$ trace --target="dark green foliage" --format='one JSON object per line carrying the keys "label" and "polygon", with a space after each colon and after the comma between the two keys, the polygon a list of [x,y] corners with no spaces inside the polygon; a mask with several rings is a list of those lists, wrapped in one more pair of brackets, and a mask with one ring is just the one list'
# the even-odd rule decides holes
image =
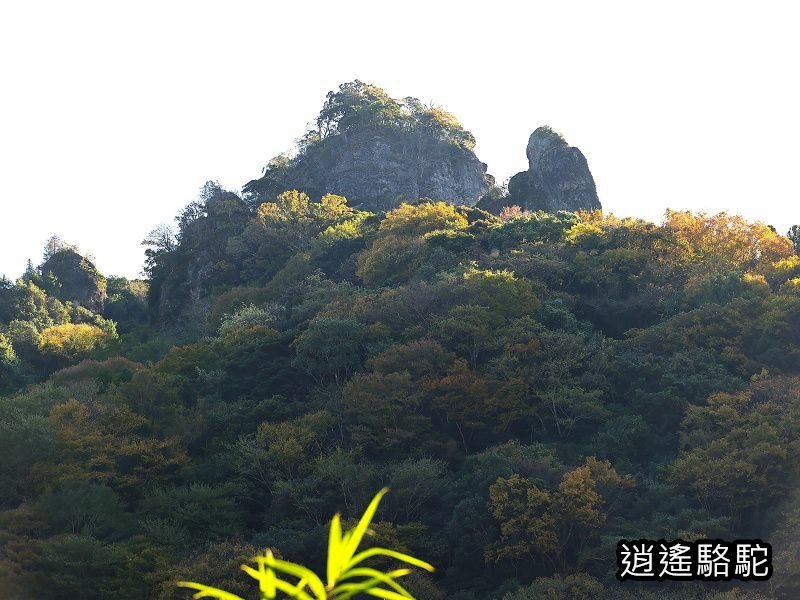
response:
{"label": "dark green foliage", "polygon": [[796,225],[793,225],[788,232],[787,236],[792,242],[794,246],[796,253],[800,254],[800,226]]}
{"label": "dark green foliage", "polygon": [[579,221],[577,214],[561,212],[554,214],[538,212],[537,213],[519,214],[507,219],[491,228],[487,243],[493,248],[504,249],[523,243],[537,244],[561,241],[569,229]]}
{"label": "dark green foliage", "polygon": [[455,144],[470,148],[474,147],[475,141],[472,135],[463,129],[453,116],[440,108],[433,106],[427,106],[415,98],[406,98],[400,101],[392,99],[382,88],[356,80],[340,85],[338,92],[329,92],[325,103],[317,118],[317,130],[309,132],[303,142],[306,146],[317,143],[331,135],[369,127],[403,129],[424,129],[451,141]]}
{"label": "dark green foliage", "polygon": [[[57,277],[31,269],[19,282],[0,281],[0,438],[8,449],[0,460],[0,586],[21,590],[20,598],[105,598],[128,589],[130,597],[180,598],[171,581],[193,577],[245,594],[247,581],[236,579],[236,566],[265,545],[318,569],[326,555],[321,535],[336,510],[349,519],[383,484],[392,487],[371,541],[428,558],[439,567],[434,577],[408,583],[420,598],[483,599],[657,597],[655,592],[615,582],[614,545],[618,538],[760,537],[773,543],[785,562],[776,570],[775,597],[797,596],[797,466],[800,455],[800,263],[790,240],[733,217],[670,213],[664,226],[601,215],[505,212],[500,219],[482,211],[422,200],[376,215],[352,210],[341,197],[284,193],[254,209],[213,183],[179,217],[177,234],[159,230],[148,237],[147,283],[109,277],[103,314],[67,299]],[[427,111],[410,100],[399,103],[360,83],[331,96],[320,120],[320,131],[346,131],[348,127],[406,127],[404,118]],[[96,326],[111,342],[58,363],[45,351],[60,326]],[[707,597],[701,587],[659,587],[662,598]],[[304,142],[322,148],[326,134]]]}
{"label": "dark green foliage", "polygon": [[147,298],[148,288],[147,282],[140,280],[130,280],[119,277],[109,277],[107,281],[107,297],[104,307],[103,313],[105,317],[117,323],[117,328],[120,333],[125,333],[139,326],[146,324],[148,320]]}

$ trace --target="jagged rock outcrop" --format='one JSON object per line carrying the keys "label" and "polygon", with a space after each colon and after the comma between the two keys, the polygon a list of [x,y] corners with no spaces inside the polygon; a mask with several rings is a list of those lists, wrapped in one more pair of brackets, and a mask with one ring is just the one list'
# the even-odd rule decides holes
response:
{"label": "jagged rock outcrop", "polygon": [[508,185],[508,195],[504,197],[487,198],[478,206],[492,212],[499,213],[503,207],[517,205],[525,210],[552,212],[602,209],[597,194],[595,184],[586,159],[579,149],[568,145],[562,136],[546,125],[536,129],[530,136],[526,151],[529,164],[528,170],[518,173],[511,178]]}
{"label": "jagged rock outcrop", "polygon": [[152,307],[156,308],[159,320],[188,317],[192,319],[198,316],[191,312],[201,313],[208,308],[203,304],[215,285],[233,286],[237,283],[236,267],[230,262],[228,245],[232,238],[241,233],[251,217],[251,212],[245,202],[235,194],[224,190],[216,182],[207,182],[202,191],[199,200],[190,204],[178,218],[180,244],[171,251],[171,259],[152,271],[148,296]]}
{"label": "jagged rock outcrop", "polygon": [[97,313],[101,313],[106,299],[106,278],[101,275],[93,263],[88,259],[72,249],[61,249],[52,254],[40,267],[40,271],[48,282],[48,292],[64,302],[68,301]]}
{"label": "jagged rock outcrop", "polygon": [[314,199],[328,193],[345,196],[351,205],[374,210],[386,210],[405,200],[424,198],[449,201],[458,204],[474,205],[495,182],[486,172],[487,166],[478,159],[472,150],[474,140],[469,132],[463,130],[453,116],[438,108],[425,106],[414,99],[394,100],[379,88],[356,81],[342,85],[337,93],[331,92],[317,122],[321,129],[309,133],[297,157],[267,166],[264,177],[250,182],[244,188],[246,198],[253,204],[271,200],[287,189],[301,189]]}

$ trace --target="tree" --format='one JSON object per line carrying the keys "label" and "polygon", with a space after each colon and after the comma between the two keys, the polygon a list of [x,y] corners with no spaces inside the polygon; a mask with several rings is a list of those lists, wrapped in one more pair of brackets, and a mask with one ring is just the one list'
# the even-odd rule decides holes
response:
{"label": "tree", "polygon": [[578,216],[573,213],[560,212],[555,214],[542,212],[530,213],[525,213],[517,206],[505,208],[501,216],[502,221],[492,226],[487,237],[491,248],[506,249],[523,243],[538,244],[557,242],[563,240],[567,231],[579,221]]}
{"label": "tree", "polygon": [[369,366],[375,371],[384,375],[407,372],[415,380],[424,379],[444,375],[456,357],[447,351],[437,342],[430,340],[424,339],[392,346],[369,361]]}
{"label": "tree", "polygon": [[356,127],[383,126],[391,127],[399,125],[403,118],[403,112],[401,104],[391,98],[381,88],[355,80],[356,81],[341,84],[337,92],[330,91],[317,119],[317,127],[321,140],[338,133],[344,133]]}
{"label": "tree", "polygon": [[419,236],[435,231],[466,229],[468,225],[467,218],[453,206],[444,202],[425,201],[415,205],[404,203],[387,213],[379,226],[379,235],[384,236],[394,235]]}
{"label": "tree", "polygon": [[448,429],[456,428],[452,434],[462,446],[465,454],[484,447],[500,439],[507,439],[514,426],[530,417],[530,410],[525,401],[527,390],[523,382],[515,379],[499,381],[484,378],[468,368],[464,361],[457,361],[450,370],[447,375],[426,385],[426,389],[431,396],[431,408],[442,415]]}
{"label": "tree", "polygon": [[779,235],[770,227],[761,223],[749,223],[739,216],[731,216],[724,212],[713,216],[702,213],[667,211],[665,226],[673,232],[679,244],[683,247],[686,257],[691,260],[698,260],[708,264],[727,265],[747,269],[755,268],[761,262],[772,262],[788,257],[794,253],[794,247],[789,239]]}
{"label": "tree", "polygon": [[107,337],[107,333],[97,326],[83,323],[79,324],[66,323],[46,328],[42,331],[39,346],[43,353],[62,357],[71,360],[88,353],[104,341]]}
{"label": "tree", "polygon": [[202,575],[204,581],[211,585],[220,587],[245,598],[252,589],[251,580],[241,572],[240,565],[246,563],[263,550],[252,544],[236,540],[228,540],[220,542],[213,542],[196,547],[188,556],[183,557],[174,564],[164,564],[161,571],[156,573],[157,590],[154,597],[158,600],[174,600],[186,598],[186,593],[180,593],[175,587],[175,582],[186,580]]}
{"label": "tree", "polygon": [[171,543],[179,547],[183,545],[185,549],[193,548],[208,540],[219,541],[236,536],[241,529],[243,522],[243,511],[226,487],[194,482],[188,486],[162,487],[152,489],[145,497],[141,506],[141,515],[148,528],[167,527],[174,538]]}
{"label": "tree", "polygon": [[792,241],[796,254],[800,254],[800,225],[793,225],[787,233],[787,237]]}
{"label": "tree", "polygon": [[279,194],[275,201],[262,203],[257,210],[257,218],[263,226],[262,233],[268,243],[287,246],[292,252],[299,252],[307,249],[312,240],[327,229],[362,218],[364,213],[357,212],[348,206],[346,198],[332,194],[326,194],[317,202],[312,202],[308,195],[298,190],[288,190]]}
{"label": "tree", "polygon": [[80,480],[67,480],[56,488],[45,493],[38,501],[36,507],[48,524],[52,532],[92,536],[99,539],[108,539],[122,534],[128,525],[127,517],[117,495],[108,487]]}
{"label": "tree", "polygon": [[343,406],[350,434],[354,443],[363,448],[369,456],[379,457],[386,456],[392,457],[418,454],[430,447],[432,430],[430,416],[424,408],[425,397],[419,383],[413,380],[408,372],[384,374],[376,373],[357,374],[347,383],[343,391]]}
{"label": "tree", "polygon": [[630,475],[620,476],[608,461],[599,461],[589,456],[582,465],[565,473],[557,489],[547,489],[528,479],[515,475],[509,478],[500,478],[490,488],[489,509],[501,528],[501,539],[487,549],[487,558],[496,561],[509,558],[514,559],[532,560],[537,556],[543,558],[553,571],[563,574],[567,574],[582,566],[587,559],[586,553],[589,544],[598,534],[613,508],[614,501],[619,492],[633,486],[633,479]]}
{"label": "tree", "polygon": [[144,274],[151,278],[155,275],[156,270],[164,263],[165,257],[175,250],[177,246],[177,241],[175,232],[173,228],[167,224],[161,224],[149,232],[145,238],[140,244],[146,247],[145,254],[146,258],[144,268]]}
{"label": "tree", "polygon": [[366,285],[373,286],[392,285],[408,281],[422,264],[424,260],[425,241],[419,237],[406,237],[390,235],[377,239],[367,251],[361,253],[358,258],[356,273]]}
{"label": "tree", "polygon": [[101,600],[110,596],[131,600],[137,596],[136,591],[125,585],[125,571],[130,558],[120,545],[108,544],[87,535],[67,535],[50,538],[41,544],[41,558],[37,566],[43,573],[45,584],[39,597],[46,595],[56,600],[66,600],[77,597],[85,598],[89,600]]}
{"label": "tree", "polygon": [[[227,465],[236,476],[240,486],[247,492],[243,495],[247,501],[262,505],[271,505],[275,511],[276,496],[292,482],[303,481],[314,471],[314,463],[329,445],[334,436],[335,418],[325,410],[305,414],[301,417],[281,422],[262,421],[254,434],[242,435],[226,447]],[[300,503],[314,500],[312,498],[303,498]],[[292,503],[297,508],[298,503]]]}
{"label": "tree", "polygon": [[319,380],[333,379],[340,384],[363,364],[365,348],[369,333],[365,326],[352,320],[332,317],[323,317],[313,321],[294,343],[297,355],[294,364]]}
{"label": "tree", "polygon": [[52,235],[47,241],[45,245],[43,257],[43,264],[58,253],[66,250],[70,250],[77,253],[79,251],[78,246],[68,243],[56,235]]}
{"label": "tree", "polygon": [[0,368],[6,367],[12,364],[16,361],[16,357],[14,350],[10,341],[4,334],[0,333]]}
{"label": "tree", "polygon": [[607,386],[606,371],[608,364],[608,345],[602,337],[556,330],[546,330],[537,332],[525,332],[528,341],[524,343],[512,343],[507,346],[502,360],[502,376],[518,378],[525,383],[528,404],[537,418],[531,425],[532,432],[537,424],[546,432],[559,438],[577,436],[579,432],[590,431],[609,414],[604,404],[604,391]]}
{"label": "tree", "polygon": [[526,280],[517,278],[512,272],[506,270],[502,271],[484,270],[469,267],[464,273],[461,281],[457,282],[460,292],[466,300],[465,304],[475,305],[487,308],[495,321],[513,316],[519,316],[533,313],[539,308],[540,303],[534,295],[530,283]]}
{"label": "tree", "polygon": [[57,448],[54,429],[45,417],[38,415],[22,406],[15,406],[10,402],[4,402],[0,407],[0,437],[7,448],[13,448],[15,452],[9,452],[0,463],[0,507],[16,506],[26,497],[30,497],[37,486],[37,474],[34,466],[50,459]]}
{"label": "tree", "polygon": [[781,501],[792,491],[800,460],[800,402],[800,381],[796,378],[771,377],[754,381],[744,390],[733,393],[718,393],[710,396],[706,405],[690,406],[681,425],[680,455],[669,467],[670,481],[680,490],[686,492],[710,513],[730,516],[737,527],[757,526],[763,517],[763,511]]}
{"label": "tree", "polygon": [[50,422],[54,428],[62,451],[51,462],[43,467],[43,472],[52,482],[79,479],[108,484],[126,503],[142,497],[145,484],[172,478],[189,461],[179,439],[174,438],[163,440],[148,436],[146,420],[126,407],[100,402],[83,403],[74,399],[54,406],[49,416]]}
{"label": "tree", "polygon": [[15,288],[16,302],[14,320],[30,322],[39,331],[54,324],[53,320],[48,311],[46,292],[38,286],[32,281],[19,280]]}
{"label": "tree", "polygon": [[581,573],[573,575],[546,577],[537,578],[531,585],[504,596],[502,600],[559,600],[563,598],[569,598],[575,600],[602,600],[608,597],[608,592],[600,581],[589,575]]}
{"label": "tree", "polygon": [[498,315],[487,308],[480,306],[456,306],[449,310],[447,315],[436,323],[434,334],[443,345],[451,349],[468,360],[470,365],[475,368],[486,349],[494,340],[494,329],[498,324]]}
{"label": "tree", "polygon": [[21,358],[28,360],[33,360],[39,352],[41,338],[36,326],[28,321],[14,320],[9,323],[7,335],[11,342],[16,355]]}

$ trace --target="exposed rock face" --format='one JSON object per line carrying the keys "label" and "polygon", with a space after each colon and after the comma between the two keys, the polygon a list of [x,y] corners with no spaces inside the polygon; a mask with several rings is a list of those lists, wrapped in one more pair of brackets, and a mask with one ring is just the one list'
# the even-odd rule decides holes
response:
{"label": "exposed rock face", "polygon": [[69,301],[76,305],[80,305],[94,312],[101,313],[106,297],[106,278],[100,274],[93,263],[73,250],[69,249],[64,249],[56,252],[43,263],[40,268],[42,274],[46,276],[51,273],[57,280],[57,289],[50,290],[59,300]]}
{"label": "exposed rock face", "polygon": [[518,205],[525,210],[551,212],[601,209],[594,181],[585,157],[578,148],[569,146],[563,138],[549,127],[545,126],[537,128],[530,136],[526,151],[530,169],[517,174],[510,179],[508,187],[509,195],[504,198],[482,203],[481,207],[498,213],[505,206]]}
{"label": "exposed rock face", "polygon": [[245,228],[251,216],[250,208],[235,194],[224,190],[217,185],[209,182],[201,195],[201,209],[196,212],[186,210],[179,221],[181,241],[179,246],[173,252],[170,268],[164,269],[151,279],[150,298],[153,305],[157,305],[159,319],[186,317],[196,320],[198,316],[191,311],[201,312],[207,308],[203,302],[211,294],[213,285],[233,286],[236,282],[236,270],[227,252],[228,242]]}
{"label": "exposed rock face", "polygon": [[419,131],[411,132],[369,129],[333,135],[308,151],[283,169],[269,169],[263,178],[248,183],[245,189],[250,201],[257,203],[273,200],[277,194],[288,189],[301,189],[314,198],[329,193],[345,196],[351,205],[374,210],[384,210],[395,206],[405,200],[424,198],[449,201],[458,204],[474,205],[494,183],[494,178],[486,173],[487,166],[470,150]]}

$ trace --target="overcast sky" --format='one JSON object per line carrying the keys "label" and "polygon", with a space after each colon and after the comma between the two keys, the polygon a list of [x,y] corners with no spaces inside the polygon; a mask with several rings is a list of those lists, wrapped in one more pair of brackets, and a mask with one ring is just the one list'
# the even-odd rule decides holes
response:
{"label": "overcast sky", "polygon": [[478,139],[477,153],[500,182],[526,167],[525,144],[536,126],[549,123],[587,156],[605,211],[659,221],[667,208],[734,212],[775,225],[782,232],[798,221],[800,137],[797,16],[792,2],[518,2],[485,1],[311,2],[226,1],[46,2],[30,0],[0,4],[0,273],[18,277],[29,257],[39,264],[45,240],[53,233],[93,253],[102,272],[137,277],[144,257],[139,243],[154,225],[171,220],[209,178],[235,190],[258,175],[269,158],[290,148],[319,110],[327,91],[355,78],[384,87],[393,97],[415,96],[451,110]]}

